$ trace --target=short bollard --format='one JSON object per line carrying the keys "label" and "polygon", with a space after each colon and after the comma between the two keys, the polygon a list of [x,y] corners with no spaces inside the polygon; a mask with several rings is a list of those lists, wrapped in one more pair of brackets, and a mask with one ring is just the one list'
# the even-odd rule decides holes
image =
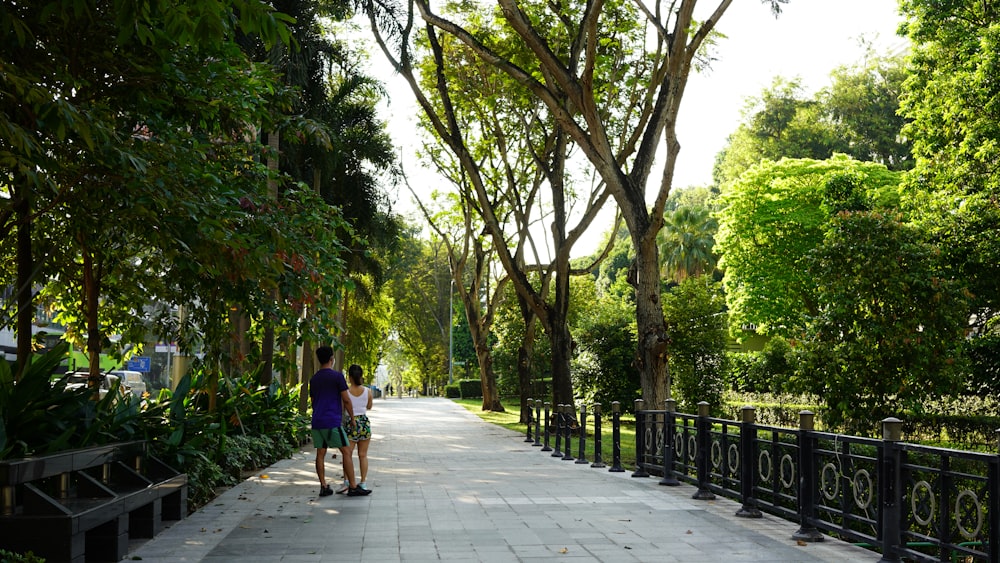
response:
{"label": "short bollard", "polygon": [[553,450],[549,445],[550,423],[550,410],[551,404],[547,400],[544,404],[544,445],[540,451],[547,452]]}
{"label": "short bollard", "polygon": [[663,478],[659,481],[659,485],[670,486],[679,486],[680,482],[674,474],[673,470],[674,448],[673,436],[675,431],[675,423],[676,401],[673,399],[666,399],[664,406],[664,421],[663,466]]}
{"label": "short bollard", "polygon": [[611,467],[608,472],[625,472],[621,465],[620,427],[620,404],[617,400],[612,403],[612,425],[613,423],[612,436],[613,443],[612,450],[613,458]]}
{"label": "short bollard", "polygon": [[534,434],[535,434],[533,446],[538,447],[542,445],[540,441],[540,423],[541,415],[540,417],[541,401],[537,399],[534,403],[535,412],[534,419],[535,429]]}
{"label": "short bollard", "polygon": [[601,403],[594,403],[594,457],[595,461],[591,465],[592,468],[603,468],[607,466],[603,463],[602,448],[601,413]]}
{"label": "short bollard", "polygon": [[710,405],[704,401],[698,402],[697,434],[696,438],[697,448],[695,459],[697,475],[698,489],[691,498],[698,500],[712,500],[716,497],[709,488],[710,471],[710,465],[709,451],[711,447],[711,423],[709,419]]}
{"label": "short bollard", "polygon": [[563,428],[564,422],[562,412],[563,404],[559,404],[555,406],[554,412],[556,417],[556,436],[554,450],[550,457],[562,457],[563,455],[561,451],[561,442],[563,434]]}
{"label": "short bollard", "polygon": [[[734,514],[739,517],[754,518],[762,518],[762,513],[757,507],[754,495],[756,474],[755,467],[750,463],[742,463],[740,467],[740,476],[742,507]],[[751,406],[743,406],[741,413],[742,417],[740,429],[740,451],[744,460],[752,460],[757,459],[755,443],[756,445],[755,409]]]}
{"label": "short bollard", "polygon": [[575,421],[574,408],[573,404],[563,404],[564,424],[564,439],[563,443],[564,447],[564,454],[562,458],[563,461],[572,461],[575,459],[572,455],[572,443],[571,438],[573,427],[572,423]]}
{"label": "short bollard", "polygon": [[534,402],[532,398],[527,398],[527,413],[526,436],[524,442],[529,443],[533,442],[532,435],[532,407]]}
{"label": "short bollard", "polygon": [[636,468],[631,477],[638,478],[649,477],[650,475],[645,469],[645,449],[646,442],[645,438],[646,432],[646,415],[644,411],[644,399],[636,399],[634,402],[635,409],[634,411],[636,419],[636,437],[635,441],[636,459]]}
{"label": "short bollard", "polygon": [[580,409],[579,442],[578,452],[576,464],[586,464],[590,462],[585,457],[586,445],[586,420],[587,422],[586,408],[585,404],[581,404]]}
{"label": "short bollard", "polygon": [[799,485],[799,510],[800,528],[792,535],[792,539],[799,541],[812,542],[823,541],[823,536],[812,522],[815,509],[815,492],[817,488],[816,472],[814,461],[815,438],[811,434],[814,429],[814,413],[804,410],[799,413],[798,449]]}
{"label": "short bollard", "polygon": [[898,445],[902,437],[902,421],[893,417],[882,420],[883,442],[883,456],[881,471],[879,475],[879,489],[880,513],[882,524],[883,553],[879,563],[901,562],[900,556],[895,551],[903,544],[901,536],[902,517],[902,484],[900,478],[900,450]]}

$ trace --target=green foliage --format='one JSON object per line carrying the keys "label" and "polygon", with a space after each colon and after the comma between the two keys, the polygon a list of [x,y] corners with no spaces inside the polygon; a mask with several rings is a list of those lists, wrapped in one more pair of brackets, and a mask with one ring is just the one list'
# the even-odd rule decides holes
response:
{"label": "green foliage", "polygon": [[713,274],[718,263],[718,257],[713,251],[715,244],[715,234],[718,229],[718,221],[712,215],[709,207],[682,206],[665,214],[664,225],[657,238],[661,256],[663,277],[679,283],[687,278]]}
{"label": "green foliage", "polygon": [[767,386],[768,377],[764,369],[764,362],[760,352],[729,352],[727,355],[725,379],[730,390],[739,393],[747,393],[762,392]]}
{"label": "green foliage", "polygon": [[482,398],[482,382],[478,379],[463,379],[456,382],[456,383],[459,388],[461,398]]}
{"label": "green foliage", "polygon": [[462,398],[461,390],[460,385],[456,383],[457,384],[452,384],[446,385],[444,389],[446,398],[453,399]]}
{"label": "green foliage", "polygon": [[[823,204],[833,205],[845,197],[870,201],[880,207],[894,205],[894,194],[899,175],[880,165],[857,162],[841,154],[826,161],[804,159],[762,163],[747,172],[723,195],[716,251],[722,254],[721,266],[725,271],[726,298],[730,316],[730,331],[735,337],[744,334],[747,328],[754,327],[758,334],[796,336],[804,325],[806,316],[816,313],[817,279],[806,271],[805,260],[809,253],[821,244],[831,219]],[[861,191],[861,196],[847,196],[847,187]]]}
{"label": "green foliage", "polygon": [[[600,298],[591,297],[592,301],[574,302],[576,320],[573,327],[574,338],[576,345],[572,366],[573,383],[577,393],[587,404],[600,403],[605,412],[610,412],[612,402],[619,401],[623,410],[632,411],[634,399],[640,398],[640,382],[638,370],[634,368],[636,333],[633,306],[613,294],[606,294]],[[624,284],[624,276],[619,276],[620,281]]]}
{"label": "green foliage", "polygon": [[45,563],[45,559],[34,555],[33,552],[28,552],[23,554],[19,553],[14,553],[6,550],[0,549],[0,563]]}
{"label": "green foliage", "polygon": [[1000,335],[995,330],[984,334],[980,334],[968,339],[965,344],[965,353],[969,360],[969,372],[964,381],[964,390],[968,393],[981,397],[995,397],[1000,396],[1000,367],[997,363],[997,359],[1000,358]]}
{"label": "green foliage", "polygon": [[131,394],[121,393],[116,385],[102,398],[98,397],[95,390],[84,387],[68,390],[66,377],[53,377],[54,368],[65,358],[66,345],[62,344],[43,356],[35,357],[20,381],[15,382],[9,364],[4,360],[0,360],[0,459],[40,455],[67,449],[144,438],[144,429],[139,420],[155,412],[155,408],[147,404],[142,405]]}
{"label": "green foliage", "polygon": [[983,324],[1000,312],[1000,241],[996,235],[996,226],[1000,221],[1000,208],[996,204],[1000,191],[1000,170],[996,164],[1000,158],[1000,68],[1000,25],[994,4],[965,0],[939,2],[927,0],[906,0],[901,3],[901,13],[907,18],[901,29],[913,43],[909,76],[905,85],[900,111],[912,121],[903,133],[914,140],[915,168],[907,184],[915,210],[915,220],[936,242],[944,254],[954,277],[965,280],[971,292],[977,321]]}
{"label": "green foliage", "polygon": [[709,277],[701,276],[687,279],[663,295],[664,314],[670,335],[669,366],[672,382],[671,387],[678,402],[678,409],[683,412],[697,412],[697,404],[705,400],[716,414],[722,412],[726,353],[726,328],[725,305],[720,284],[711,282]]}
{"label": "green foliage", "polygon": [[801,158],[826,159],[837,153],[846,154],[857,160],[882,164],[892,170],[906,170],[912,166],[910,141],[900,134],[905,122],[897,112],[900,94],[905,77],[904,62],[901,56],[881,57],[870,54],[858,65],[840,67],[831,73],[831,85],[810,98],[805,97],[800,81],[778,77],[759,96],[748,99],[743,114],[743,121],[729,137],[727,145],[717,156],[713,174],[716,186],[725,190],[745,172],[764,159],[777,161],[783,158]]}
{"label": "green foliage", "polygon": [[969,317],[965,295],[955,282],[940,277],[936,253],[912,228],[901,224],[898,216],[877,212],[840,213],[833,221],[822,244],[805,261],[806,273],[817,281],[816,313],[809,316],[800,344],[802,362],[795,380],[799,389],[821,396],[827,406],[826,423],[859,431],[871,430],[882,418],[904,411],[920,412],[923,401],[955,390],[961,363],[958,347]]}

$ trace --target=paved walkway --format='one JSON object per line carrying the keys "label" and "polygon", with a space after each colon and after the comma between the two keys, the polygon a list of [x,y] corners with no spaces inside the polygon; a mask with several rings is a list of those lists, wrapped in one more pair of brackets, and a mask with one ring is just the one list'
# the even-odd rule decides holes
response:
{"label": "paved walkway", "polygon": [[[160,561],[321,562],[417,562],[447,560],[469,562],[599,561],[606,562],[758,562],[877,561],[880,555],[834,540],[800,546],[790,538],[797,526],[771,516],[754,520],[734,517],[739,505],[727,500],[693,501],[693,486],[660,487],[656,478],[640,479],[555,458],[524,442],[524,436],[486,423],[449,400],[424,398],[377,400],[370,416],[375,434],[370,451],[372,496],[362,497],[334,496],[319,498],[313,464],[314,454],[309,448],[259,473],[145,544],[136,544],[126,560]],[[327,463],[328,476],[340,476],[339,461]]]}

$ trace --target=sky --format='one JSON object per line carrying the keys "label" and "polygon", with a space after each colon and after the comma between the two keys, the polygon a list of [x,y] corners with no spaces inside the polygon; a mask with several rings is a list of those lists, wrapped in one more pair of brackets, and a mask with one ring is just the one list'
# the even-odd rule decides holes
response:
{"label": "sky", "polygon": [[[778,76],[801,79],[807,95],[829,85],[829,73],[839,66],[857,64],[865,52],[862,40],[872,43],[878,53],[896,52],[904,48],[907,42],[895,34],[900,21],[896,0],[790,0],[776,19],[759,0],[735,0],[715,28],[727,37],[720,40],[711,70],[691,74],[681,106],[677,127],[681,147],[675,172],[674,189],[710,184],[715,155],[724,147],[727,138],[737,127],[747,98],[758,95]],[[411,91],[398,76],[393,76],[380,51],[371,48],[372,74],[386,83],[391,98],[382,109],[390,132],[400,148],[404,169],[418,193],[429,194],[431,189],[445,189],[446,185],[416,159],[415,115],[417,110]],[[614,210],[608,209],[590,228],[591,236],[574,251],[574,255],[589,255],[610,223]],[[395,209],[405,215],[415,215],[416,207],[408,190],[402,186],[393,197]],[[704,18],[718,3],[714,1],[702,0],[694,16]],[[650,176],[658,182],[658,167]]]}

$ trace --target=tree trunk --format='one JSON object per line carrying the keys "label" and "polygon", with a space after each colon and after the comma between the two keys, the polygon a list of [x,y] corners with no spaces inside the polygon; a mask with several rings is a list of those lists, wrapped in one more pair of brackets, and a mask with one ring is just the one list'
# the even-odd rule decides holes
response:
{"label": "tree trunk", "polygon": [[83,311],[86,326],[87,336],[86,349],[88,357],[89,367],[88,387],[92,388],[94,401],[99,398],[99,389],[103,375],[100,370],[100,355],[102,348],[102,343],[99,320],[99,303],[100,289],[99,282],[100,276],[95,271],[93,258],[84,241],[80,239],[80,245],[82,257]]}
{"label": "tree trunk", "polygon": [[311,341],[304,341],[302,347],[301,378],[299,401],[299,412],[304,415],[307,413],[310,405],[309,396],[309,384],[312,374],[316,371],[315,364],[315,350]]}
{"label": "tree trunk", "polygon": [[517,294],[518,301],[524,325],[524,333],[521,344],[518,349],[518,361],[517,366],[519,387],[520,417],[520,423],[527,424],[532,416],[529,410],[527,402],[529,398],[535,398],[541,400],[543,393],[536,389],[532,389],[532,377],[534,342],[536,331],[537,318],[530,306],[521,294]]}
{"label": "tree trunk", "polygon": [[16,198],[14,205],[17,219],[17,275],[17,315],[16,319],[17,347],[17,369],[14,380],[19,382],[30,361],[32,352],[32,327],[34,314],[32,284],[34,263],[32,250],[31,237],[32,222],[31,217],[31,202],[29,198],[27,188],[22,188],[20,196]]}
{"label": "tree trunk", "polygon": [[480,369],[480,376],[483,399],[482,410],[487,411],[504,412],[505,410],[501,404],[496,385],[496,377],[492,367],[493,362],[491,349],[488,340],[489,331],[484,330],[481,316],[475,308],[479,306],[478,301],[471,303],[463,299],[463,303],[466,309],[467,318],[474,347]]}
{"label": "tree trunk", "polygon": [[649,408],[662,408],[666,399],[670,398],[670,383],[667,376],[667,357],[668,335],[660,298],[660,284],[658,248],[656,244],[656,233],[651,228],[640,237],[632,236],[636,249],[636,257],[633,267],[634,273],[630,271],[629,280],[635,289],[636,313],[638,340],[636,367],[642,375],[642,396]]}

